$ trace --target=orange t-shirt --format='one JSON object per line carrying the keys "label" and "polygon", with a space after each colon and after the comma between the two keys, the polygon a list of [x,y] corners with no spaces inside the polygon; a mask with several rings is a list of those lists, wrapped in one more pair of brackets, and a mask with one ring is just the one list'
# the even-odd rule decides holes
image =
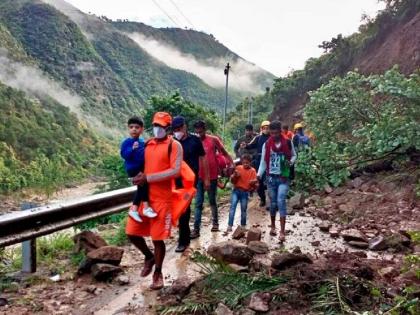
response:
{"label": "orange t-shirt", "polygon": [[242,190],[248,191],[252,188],[250,182],[257,179],[257,175],[255,169],[252,167],[248,168],[250,169],[246,169],[242,166],[244,165],[240,165],[235,168],[239,175],[238,179],[234,185],[235,188],[238,188]]}
{"label": "orange t-shirt", "polygon": [[287,132],[282,131],[282,135],[286,138],[290,140],[292,140],[294,136],[294,133],[292,131],[288,130]]}

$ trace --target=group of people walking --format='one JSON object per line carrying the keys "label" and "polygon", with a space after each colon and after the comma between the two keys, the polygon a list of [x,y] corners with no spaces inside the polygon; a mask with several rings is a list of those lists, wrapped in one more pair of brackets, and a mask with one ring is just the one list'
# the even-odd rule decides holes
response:
{"label": "group of people walking", "polygon": [[[234,150],[240,162],[237,166],[219,138],[208,133],[206,123],[200,120],[193,124],[195,135],[188,132],[188,123],[182,115],[173,118],[167,112],[156,112],[153,117],[153,137],[145,142],[142,137],[144,123],[139,117],[133,117],[128,120],[129,137],[121,144],[121,153],[127,173],[137,187],[137,191],[130,209],[126,229],[126,233],[129,239],[145,256],[145,261],[141,276],[146,277],[154,270],[151,289],[159,289],[163,287],[162,266],[166,250],[164,241],[170,236],[174,215],[174,209],[182,207],[182,213],[178,219],[179,234],[177,252],[183,252],[188,248],[191,239],[200,237],[201,221],[206,191],[211,210],[212,223],[211,232],[219,232],[219,220],[217,200],[218,179],[221,174],[229,177],[233,186],[227,232],[232,231],[237,203],[241,204],[241,226],[247,226],[247,206],[250,193],[257,190],[261,207],[266,207],[266,186],[269,192],[271,224],[270,235],[277,235],[275,224],[277,210],[280,214],[280,241],[285,241],[286,199],[290,183],[293,176],[293,166],[297,157],[296,148],[302,145],[309,145],[309,141],[304,134],[302,126],[296,125],[296,134],[292,133],[278,121],[266,121],[262,122],[259,134],[255,134],[252,125],[245,126],[245,135],[237,141]],[[187,189],[184,173],[186,169],[195,175],[193,181],[194,191]],[[195,205],[193,231],[190,230],[191,202],[195,191]],[[174,193],[177,189],[186,191],[177,205],[174,204]],[[154,249],[149,249],[144,237],[151,237]]]}

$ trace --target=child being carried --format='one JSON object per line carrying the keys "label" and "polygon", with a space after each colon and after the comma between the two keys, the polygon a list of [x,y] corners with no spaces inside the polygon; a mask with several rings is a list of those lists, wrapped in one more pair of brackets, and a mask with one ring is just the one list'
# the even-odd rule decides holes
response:
{"label": "child being carried", "polygon": [[[127,173],[130,178],[134,177],[139,173],[144,171],[144,161],[145,145],[144,140],[140,137],[144,129],[144,122],[138,117],[133,117],[128,120],[129,138],[125,139],[121,145],[120,152],[121,157],[124,159],[124,166]],[[129,210],[129,216],[137,222],[142,222],[140,215],[150,218],[155,218],[158,214],[149,206],[148,191],[148,186],[147,183],[142,186],[137,186],[137,191],[133,201],[133,203]],[[142,214],[139,213],[139,206],[142,201],[144,205]]]}

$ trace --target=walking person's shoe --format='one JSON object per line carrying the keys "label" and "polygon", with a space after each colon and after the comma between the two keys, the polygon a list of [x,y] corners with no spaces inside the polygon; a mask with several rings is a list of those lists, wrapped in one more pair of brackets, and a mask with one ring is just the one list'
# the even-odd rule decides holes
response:
{"label": "walking person's shoe", "polygon": [[199,237],[200,237],[200,231],[195,229],[190,233],[190,239],[195,239]]}
{"label": "walking person's shoe", "polygon": [[281,232],[280,231],[279,241],[283,243],[285,240],[285,233]]}
{"label": "walking person's shoe", "polygon": [[269,234],[271,235],[269,236],[276,236],[277,234],[275,227],[271,227],[270,230]]}
{"label": "walking person's shoe", "polygon": [[140,275],[142,277],[146,277],[152,272],[155,261],[154,256],[153,258],[146,260],[145,260],[143,268]]}
{"label": "walking person's shoe", "polygon": [[180,253],[184,252],[187,248],[189,246],[179,244],[175,250],[175,252]]}
{"label": "walking person's shoe", "polygon": [[153,275],[152,286],[151,284],[150,289],[154,290],[158,290],[163,288],[164,286],[163,276],[162,273],[158,272],[155,272]]}
{"label": "walking person's shoe", "polygon": [[218,232],[219,230],[219,225],[217,224],[213,224],[212,229],[211,227],[211,232]]}
{"label": "walking person's shoe", "polygon": [[232,232],[233,228],[232,226],[228,226],[226,233],[227,232],[228,233]]}

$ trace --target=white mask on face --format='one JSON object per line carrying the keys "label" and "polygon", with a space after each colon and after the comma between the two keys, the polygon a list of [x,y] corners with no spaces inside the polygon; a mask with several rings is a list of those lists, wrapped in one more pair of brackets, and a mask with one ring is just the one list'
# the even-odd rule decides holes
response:
{"label": "white mask on face", "polygon": [[174,135],[176,139],[181,140],[183,138],[184,134],[184,132],[180,131],[176,132],[174,132]]}
{"label": "white mask on face", "polygon": [[156,138],[161,139],[165,137],[166,135],[166,131],[165,129],[161,127],[156,126],[154,127],[153,128],[153,133]]}

